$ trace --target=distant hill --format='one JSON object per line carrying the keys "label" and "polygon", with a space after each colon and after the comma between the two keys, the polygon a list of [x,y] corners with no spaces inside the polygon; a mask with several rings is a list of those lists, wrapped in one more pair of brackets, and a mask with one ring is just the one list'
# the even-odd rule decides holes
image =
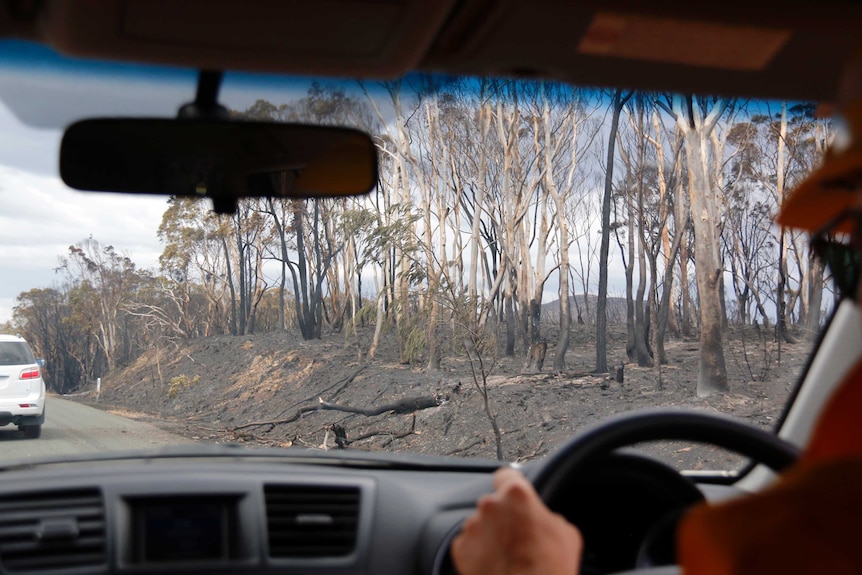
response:
{"label": "distant hill", "polygon": [[[571,313],[573,321],[577,321],[578,311],[579,310],[585,322],[590,324],[595,323],[595,316],[597,304],[597,296],[593,294],[588,294],[585,299],[583,295],[574,296],[570,296],[569,300]],[[624,323],[626,318],[626,301],[624,297],[607,297],[607,315],[609,323]],[[543,321],[552,321],[559,317],[560,309],[560,299],[542,304]]]}

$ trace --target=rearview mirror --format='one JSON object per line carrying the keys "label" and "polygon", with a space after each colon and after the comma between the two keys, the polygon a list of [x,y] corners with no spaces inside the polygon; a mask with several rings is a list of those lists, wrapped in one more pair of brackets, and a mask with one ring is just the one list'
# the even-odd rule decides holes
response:
{"label": "rearview mirror", "polygon": [[243,197],[273,197],[296,198],[358,195],[370,192],[377,182],[377,157],[373,142],[367,134],[353,129],[307,125],[210,120],[96,119],[75,123],[64,133],[60,153],[60,175],[68,186],[80,190],[210,197],[217,212],[228,213],[235,210],[237,199]]}

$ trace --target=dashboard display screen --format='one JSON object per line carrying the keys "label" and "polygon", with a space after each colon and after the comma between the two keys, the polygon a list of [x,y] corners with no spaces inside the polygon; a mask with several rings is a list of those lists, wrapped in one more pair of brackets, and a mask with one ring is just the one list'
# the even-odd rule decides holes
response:
{"label": "dashboard display screen", "polygon": [[138,561],[145,563],[186,562],[227,559],[229,547],[229,504],[222,500],[185,498],[179,499],[142,500],[133,503],[137,545],[136,554]]}

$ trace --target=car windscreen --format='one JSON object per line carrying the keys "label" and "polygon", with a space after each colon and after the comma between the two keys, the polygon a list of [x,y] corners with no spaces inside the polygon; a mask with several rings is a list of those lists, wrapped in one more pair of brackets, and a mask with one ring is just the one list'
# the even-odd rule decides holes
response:
{"label": "car windscreen", "polygon": [[[125,413],[143,413],[193,441],[317,449],[340,448],[523,460],[541,458],[589,423],[639,408],[682,407],[730,413],[764,429],[774,429],[837,296],[830,273],[809,251],[805,234],[773,224],[781,200],[819,163],[835,129],[803,102],[769,102],[585,88],[519,79],[417,76],[387,82],[225,74],[219,101],[234,115],[249,120],[348,126],[368,131],[375,140],[380,167],[379,185],[368,197],[291,200],[243,199],[234,215],[214,215],[207,201],[72,192],[55,177],[59,131],[33,129],[18,122],[47,113],[43,127],[60,118],[79,119],[104,99],[107,114],[138,117],[158,105],[160,117],[175,117],[178,107],[194,98],[194,78],[126,70],[123,82],[99,70],[3,69],[0,114],[0,205],[0,322],[33,343],[47,363],[46,386],[70,399]],[[682,469],[733,469],[741,460],[685,443],[656,446],[655,454]],[[49,88],[67,96],[48,102]],[[82,85],[97,87],[80,98]]]}

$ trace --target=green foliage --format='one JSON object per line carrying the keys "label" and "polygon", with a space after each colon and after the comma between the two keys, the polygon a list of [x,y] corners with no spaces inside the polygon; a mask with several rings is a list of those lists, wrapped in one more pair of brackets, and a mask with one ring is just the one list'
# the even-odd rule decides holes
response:
{"label": "green foliage", "polygon": [[357,312],[355,318],[351,317],[347,317],[345,336],[346,337],[354,334],[357,325],[362,326],[372,324],[376,321],[377,305],[376,301],[372,301],[362,306]]}
{"label": "green foliage", "polygon": [[390,207],[384,214],[383,217],[367,236],[362,255],[363,259],[382,266],[392,246],[399,246],[404,254],[409,256],[417,251],[414,229],[414,224],[421,218],[420,214],[411,211],[410,206],[399,204]]}
{"label": "green foliage", "polygon": [[401,359],[411,365],[421,360],[423,354],[427,348],[427,324],[428,318],[423,314],[413,314],[399,327],[398,332],[401,345]]}
{"label": "green foliage", "polygon": [[219,225],[219,221],[210,211],[206,202],[191,198],[172,198],[163,216],[157,235],[165,247],[159,259],[161,269],[165,271],[179,270],[185,272],[194,260],[219,249],[219,243],[225,232]]}
{"label": "green foliage", "polygon": [[182,391],[196,384],[200,381],[200,376],[196,375],[192,378],[190,378],[184,374],[170,378],[168,385],[168,397],[173,398]]}
{"label": "green foliage", "polygon": [[[487,359],[496,359],[499,350],[498,345],[497,324],[487,325],[483,328],[476,326],[476,319],[483,306],[490,304],[479,297],[474,299],[462,292],[450,291],[451,296],[445,299],[444,305],[450,307],[451,311],[455,318],[455,323],[457,327],[453,344],[458,352],[467,352],[464,346],[469,344],[471,353],[476,353]],[[503,323],[498,326],[504,329]]]}

